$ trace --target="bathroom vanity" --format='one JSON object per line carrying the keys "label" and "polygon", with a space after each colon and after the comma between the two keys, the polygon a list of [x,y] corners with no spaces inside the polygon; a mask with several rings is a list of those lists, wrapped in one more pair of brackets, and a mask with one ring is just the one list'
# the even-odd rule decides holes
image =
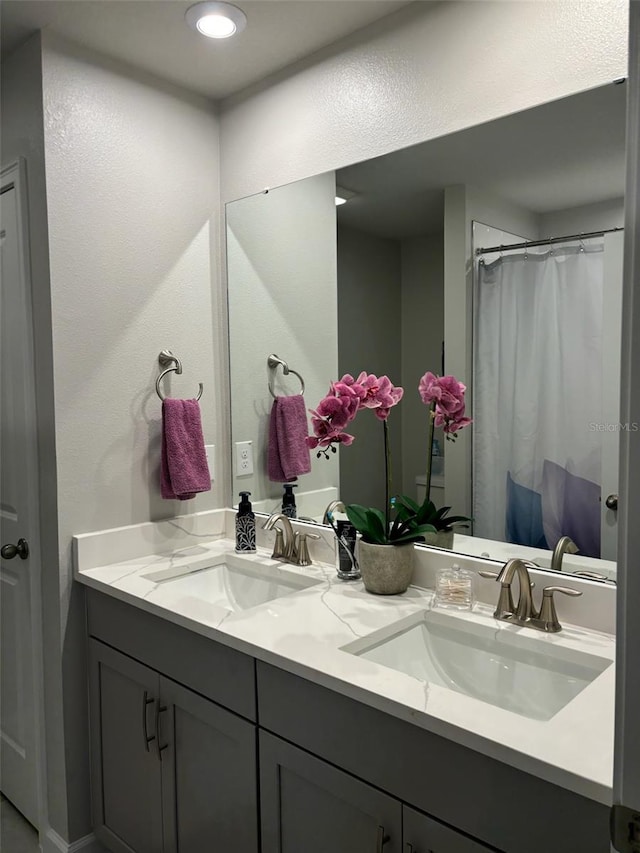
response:
{"label": "bathroom vanity", "polygon": [[[202,851],[202,837],[216,849],[268,853],[338,851],[439,853],[600,851],[607,849],[613,741],[613,638],[608,634],[570,625],[553,637],[494,622],[491,607],[482,603],[463,617],[432,610],[432,591],[413,587],[403,596],[384,598],[368,595],[360,583],[339,583],[332,566],[320,563],[305,569],[275,564],[263,548],[254,556],[237,558],[222,531],[208,539],[199,530],[177,537],[175,524],[141,525],[157,531],[151,536],[126,527],[119,543],[115,531],[75,538],[77,578],[87,585],[94,823],[96,835],[112,851]],[[454,689],[446,682],[459,664],[444,641],[447,630],[464,647],[464,631],[475,632],[474,647],[488,649],[487,660],[494,658],[500,641],[513,689],[502,692],[498,682],[478,670]],[[381,665],[374,656],[424,622],[433,660],[443,671],[431,681],[399,671],[413,654],[407,647]],[[509,696],[522,690],[506,659],[534,666],[544,658],[557,661],[531,693],[532,705],[509,710]],[[537,700],[546,678],[585,679],[581,689],[556,710]],[[167,553],[167,531],[182,547]],[[480,701],[477,691],[489,689],[490,701]],[[106,552],[118,561],[99,563]],[[165,546],[155,534],[164,527]]]}

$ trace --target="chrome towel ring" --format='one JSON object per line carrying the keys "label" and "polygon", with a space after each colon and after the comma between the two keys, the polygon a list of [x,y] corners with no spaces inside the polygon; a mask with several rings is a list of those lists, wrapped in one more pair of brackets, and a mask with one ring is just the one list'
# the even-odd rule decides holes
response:
{"label": "chrome towel ring", "polygon": [[303,378],[300,373],[290,368],[286,362],[274,354],[270,354],[267,360],[267,363],[270,373],[268,384],[269,390],[272,396],[276,398],[273,385],[276,371],[279,366],[282,367],[283,373],[284,375],[293,374],[298,377],[301,387],[299,394],[303,396],[305,389],[305,383]]}
{"label": "chrome towel ring", "polygon": [[[168,350],[163,350],[158,357],[158,361],[160,365],[166,368],[158,376],[156,382],[156,391],[159,398],[163,401],[166,399],[161,392],[161,381],[169,372],[175,372],[179,375],[183,373],[181,361]],[[199,390],[195,399],[200,401],[203,391],[203,384],[199,382]]]}

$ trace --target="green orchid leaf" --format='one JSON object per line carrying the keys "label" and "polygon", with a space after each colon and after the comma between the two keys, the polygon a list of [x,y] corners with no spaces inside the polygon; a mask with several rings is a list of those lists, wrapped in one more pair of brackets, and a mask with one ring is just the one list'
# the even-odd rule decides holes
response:
{"label": "green orchid leaf", "polygon": [[401,545],[419,542],[424,542],[424,536],[413,532],[395,540],[393,544],[396,545]]}
{"label": "green orchid leaf", "polygon": [[440,519],[444,518],[451,509],[450,505],[449,507],[446,506],[441,508],[436,512],[435,518]]}
{"label": "green orchid leaf", "polygon": [[427,523],[420,525],[416,526],[412,531],[413,535],[414,534],[437,533],[437,528],[432,524]]}
{"label": "green orchid leaf", "polygon": [[356,504],[346,505],[345,509],[348,519],[358,532],[363,532],[368,528],[367,512],[367,508]]}
{"label": "green orchid leaf", "polygon": [[414,515],[418,513],[421,507],[412,499],[408,496],[404,495],[397,495],[396,498],[396,504],[399,503],[407,510],[411,511]]}
{"label": "green orchid leaf", "polygon": [[366,542],[373,544],[387,544],[387,538],[385,534],[385,522],[383,512],[374,508],[369,508],[356,504],[352,504],[345,508],[348,517],[350,521]]}
{"label": "green orchid leaf", "polygon": [[367,511],[368,531],[368,540],[374,544],[387,544],[388,540],[385,529],[385,521],[383,513],[376,509],[371,508]]}

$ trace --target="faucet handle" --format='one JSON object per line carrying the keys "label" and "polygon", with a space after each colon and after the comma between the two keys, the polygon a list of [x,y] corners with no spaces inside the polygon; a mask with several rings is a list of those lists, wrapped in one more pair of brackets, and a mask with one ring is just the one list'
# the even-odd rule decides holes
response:
{"label": "faucet handle", "polygon": [[481,570],[477,572],[482,578],[496,580],[498,577],[499,572],[494,572],[486,570]]}
{"label": "faucet handle", "polygon": [[543,597],[542,604],[538,618],[542,625],[543,630],[553,633],[560,631],[562,627],[558,619],[553,596],[555,592],[574,597],[582,596],[582,592],[571,588],[556,586],[543,587]]}
{"label": "faucet handle", "polygon": [[295,564],[299,566],[308,566],[312,564],[312,561],[308,550],[307,539],[317,540],[321,539],[321,536],[317,534],[309,532],[298,532],[295,533],[294,540],[294,550]]}
{"label": "faucet handle", "polygon": [[581,596],[583,593],[580,591],[570,588],[558,586],[543,587],[543,596],[552,597],[555,592],[561,593],[567,595],[575,597]]}
{"label": "faucet handle", "polygon": [[585,570],[586,571],[575,571],[571,572],[572,575],[584,578],[593,580],[604,581],[609,580],[608,576],[604,574],[599,573]]}

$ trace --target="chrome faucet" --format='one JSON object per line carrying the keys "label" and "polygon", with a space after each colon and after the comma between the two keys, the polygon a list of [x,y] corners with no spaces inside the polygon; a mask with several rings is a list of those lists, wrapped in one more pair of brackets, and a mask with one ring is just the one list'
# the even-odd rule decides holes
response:
{"label": "chrome faucet", "polygon": [[[515,558],[506,562],[495,580],[501,584],[500,596],[495,614],[495,618],[512,621],[527,622],[534,614],[534,610],[530,578],[527,566],[523,560]],[[517,605],[514,610],[511,586],[516,573],[519,581],[519,595]]]}
{"label": "chrome faucet", "polygon": [[323,519],[322,523],[325,525],[329,524],[331,514],[336,510],[343,512],[345,511],[345,507],[344,503],[340,500],[332,500],[326,508],[323,515]]}
{"label": "chrome faucet", "polygon": [[[293,529],[290,521],[288,517],[281,513],[272,513],[263,526],[263,530],[270,530],[275,527],[276,533],[276,538],[272,555],[272,559],[278,559],[285,562],[294,563],[296,559],[295,548],[295,539]],[[279,522],[282,522],[283,528],[274,526]]]}
{"label": "chrome faucet", "polygon": [[565,553],[574,554],[580,552],[578,547],[569,536],[562,536],[555,545],[551,560],[551,569],[557,571],[562,571],[562,562]]}
{"label": "chrome faucet", "polygon": [[[551,633],[559,632],[562,628],[558,619],[553,596],[556,592],[571,596],[581,596],[582,592],[571,588],[555,586],[544,587],[541,607],[539,611],[535,607],[532,594],[533,585],[529,576],[528,565],[525,561],[515,558],[506,562],[498,574],[491,572],[479,572],[484,577],[493,578],[501,584],[500,594],[494,617],[498,620]],[[518,603],[514,607],[511,585],[516,574],[519,581],[519,594]]]}

